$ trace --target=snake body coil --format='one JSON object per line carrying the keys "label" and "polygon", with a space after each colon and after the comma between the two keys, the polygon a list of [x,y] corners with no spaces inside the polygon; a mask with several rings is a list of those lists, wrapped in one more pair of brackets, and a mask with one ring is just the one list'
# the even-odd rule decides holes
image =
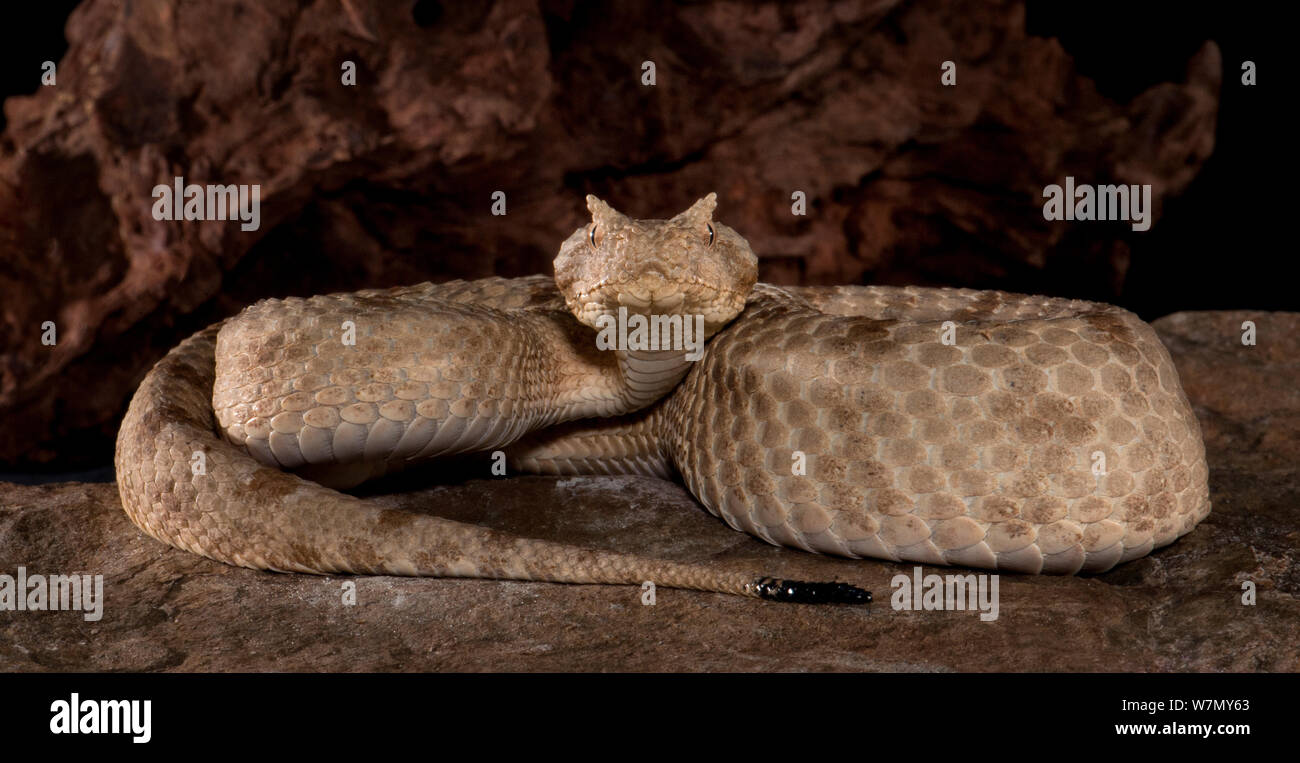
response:
{"label": "snake body coil", "polygon": [[[633,221],[591,196],[592,222],[563,243],[554,277],[484,280],[261,302],[183,342],[147,374],[118,433],[116,464],[122,501],[130,518],[152,537],[223,562],[270,570],[528,579],[578,583],[642,583],[796,601],[864,601],[870,595],[848,585],[787,582],[755,572],[667,562],[528,539],[434,517],[380,508],[335,490],[448,453],[502,448],[516,468],[539,473],[679,473],[699,502],[729,525],[775,544],[828,554],[1039,573],[1097,572],[1138,557],[1187,533],[1210,512],[1201,434],[1167,352],[1149,326],[1121,308],[1087,302],[972,290],[875,287],[780,288],[755,282],[756,260],[742,236],[712,219],[712,193],[670,221]],[[710,341],[697,363],[679,348],[600,350],[594,337],[620,311],[643,316],[700,316]]]}

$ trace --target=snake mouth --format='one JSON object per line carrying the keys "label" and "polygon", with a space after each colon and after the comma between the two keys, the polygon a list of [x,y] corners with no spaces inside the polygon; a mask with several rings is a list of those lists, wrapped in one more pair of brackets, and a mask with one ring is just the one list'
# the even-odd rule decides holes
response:
{"label": "snake mouth", "polygon": [[702,283],[688,282],[673,282],[657,278],[643,278],[638,280],[615,283],[603,281],[566,299],[570,311],[585,325],[598,329],[610,319],[617,319],[619,315],[639,315],[649,318],[661,316],[703,317],[706,335],[711,335],[724,326],[743,310],[747,298],[747,294]]}

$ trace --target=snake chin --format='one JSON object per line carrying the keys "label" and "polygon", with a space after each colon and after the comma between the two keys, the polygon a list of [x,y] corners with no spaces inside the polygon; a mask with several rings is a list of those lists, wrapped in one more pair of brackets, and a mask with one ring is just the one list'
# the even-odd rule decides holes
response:
{"label": "snake chin", "polygon": [[703,284],[671,284],[644,278],[640,283],[602,285],[578,298],[570,308],[582,324],[598,329],[608,321],[618,321],[621,307],[627,315],[640,315],[648,319],[658,316],[703,317],[706,336],[710,336],[735,318],[744,308],[749,294]]}

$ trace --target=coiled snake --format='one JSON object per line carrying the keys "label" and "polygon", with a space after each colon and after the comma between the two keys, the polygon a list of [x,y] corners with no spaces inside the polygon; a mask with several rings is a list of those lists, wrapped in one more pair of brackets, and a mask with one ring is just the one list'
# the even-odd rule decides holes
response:
{"label": "coiled snake", "polygon": [[[278,571],[525,579],[577,583],[642,583],[797,601],[864,602],[870,594],[839,583],[796,583],[766,574],[663,561],[524,538],[432,516],[384,509],[338,490],[439,455],[505,449],[514,468],[540,473],[679,474],[702,505],[733,527],[772,543],[827,554],[1038,573],[1098,572],[1146,554],[1188,532],[1210,512],[1201,433],[1168,354],[1151,327],[1120,307],[1081,301],[956,289],[865,287],[780,288],[756,282],[757,260],[740,234],[713,219],[713,193],[670,220],[632,220],[589,195],[592,222],[565,240],[555,261],[556,277],[500,278],[260,302],[184,341],[153,368],[136,392],[119,432],[115,460],[123,505],[134,523],[157,539],[226,563]],[[710,341],[694,363],[680,344],[600,349],[597,332],[630,315],[688,327],[697,315]]]}

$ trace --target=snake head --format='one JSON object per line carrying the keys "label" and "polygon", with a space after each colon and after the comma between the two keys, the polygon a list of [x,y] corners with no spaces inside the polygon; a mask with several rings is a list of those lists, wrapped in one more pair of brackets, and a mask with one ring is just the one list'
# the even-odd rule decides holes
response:
{"label": "snake head", "polygon": [[597,329],[600,316],[615,316],[621,306],[630,314],[703,316],[706,335],[715,333],[741,312],[757,279],[757,259],[745,239],[731,228],[712,220],[717,194],[711,193],[669,220],[634,220],[593,195],[586,196],[592,222],[574,232],[562,245],[554,262],[556,282],[570,311],[581,323]]}

